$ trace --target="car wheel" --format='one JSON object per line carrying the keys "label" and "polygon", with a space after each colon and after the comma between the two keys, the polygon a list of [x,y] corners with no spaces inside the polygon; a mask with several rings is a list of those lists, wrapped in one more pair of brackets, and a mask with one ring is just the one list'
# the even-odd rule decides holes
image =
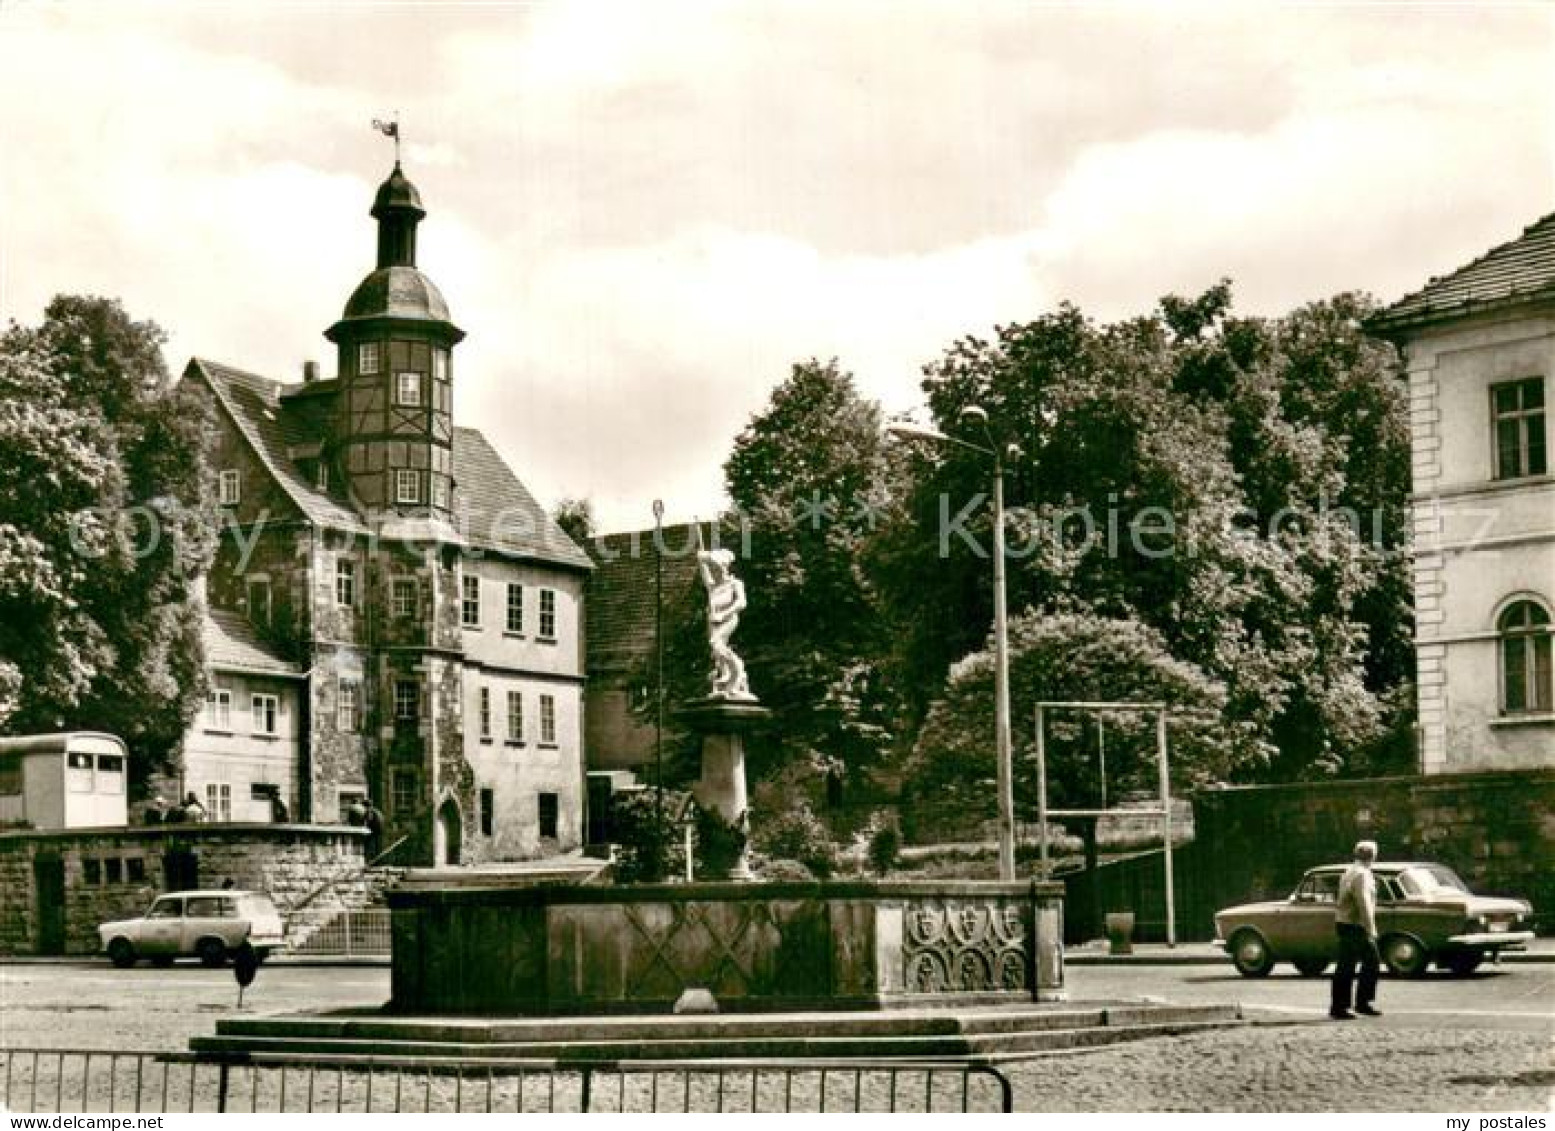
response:
{"label": "car wheel", "polygon": [[1486,956],[1483,952],[1461,952],[1452,955],[1443,960],[1441,964],[1454,975],[1460,977],[1466,977],[1474,973],[1484,961]]}
{"label": "car wheel", "polygon": [[227,951],[225,944],[219,939],[213,938],[201,939],[196,947],[196,953],[202,963],[208,967],[221,967],[226,963]]}
{"label": "car wheel", "polygon": [[108,955],[114,966],[122,969],[134,967],[137,957],[133,946],[128,939],[120,937],[112,940],[107,949]]}
{"label": "car wheel", "polygon": [[1381,956],[1384,962],[1395,975],[1402,977],[1419,977],[1425,972],[1429,959],[1424,947],[1415,939],[1409,936],[1395,935],[1384,940],[1381,949]]}
{"label": "car wheel", "polygon": [[1245,929],[1235,933],[1230,941],[1230,952],[1235,966],[1239,973],[1247,977],[1262,977],[1267,975],[1275,963],[1264,937],[1255,930]]}
{"label": "car wheel", "polygon": [[1329,966],[1329,959],[1304,958],[1293,961],[1295,966],[1299,973],[1306,977],[1317,977],[1323,974]]}

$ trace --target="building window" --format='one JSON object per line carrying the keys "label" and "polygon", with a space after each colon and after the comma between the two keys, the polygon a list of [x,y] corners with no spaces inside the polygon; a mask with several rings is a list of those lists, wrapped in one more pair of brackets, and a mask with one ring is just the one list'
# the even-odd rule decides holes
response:
{"label": "building window", "polygon": [[362,686],[359,680],[342,679],[339,684],[339,697],[337,705],[337,727],[341,732],[348,733],[356,732],[360,728],[362,715]]}
{"label": "building window", "polygon": [[355,561],[342,558],[336,561],[335,594],[337,605],[344,607],[354,607],[356,575]]}
{"label": "building window", "polygon": [[555,696],[547,694],[542,694],[539,699],[540,713],[540,745],[556,745],[556,739]]}
{"label": "building window", "polygon": [[105,883],[112,885],[122,884],[123,880],[123,860],[119,857],[110,857],[105,860]]}
{"label": "building window", "polygon": [[415,469],[396,469],[396,490],[395,497],[397,503],[406,504],[413,504],[420,501],[420,475]]}
{"label": "building window", "polygon": [[73,793],[91,793],[94,789],[93,758],[91,754],[75,752],[67,755],[67,791]]}
{"label": "building window", "polygon": [[100,794],[117,795],[125,792],[125,779],[124,758],[119,755],[104,755],[97,756],[95,789]]}
{"label": "building window", "polygon": [[251,698],[253,733],[272,736],[277,735],[278,698],[272,694],[254,694]]}
{"label": "building window", "polygon": [[207,701],[208,719],[208,729],[223,731],[232,730],[231,714],[232,694],[230,690],[225,688],[214,688],[209,692]]}
{"label": "building window", "polygon": [[554,590],[541,588],[539,595],[539,637],[544,640],[554,640],[556,636],[556,595]]}
{"label": "building window", "polygon": [[415,579],[397,578],[392,581],[392,597],[391,601],[393,614],[398,617],[416,617],[418,609],[418,584]]}
{"label": "building window", "polygon": [[127,882],[131,884],[143,884],[146,880],[146,858],[133,856],[126,858]]}
{"label": "building window", "polygon": [[398,720],[416,720],[419,716],[419,707],[420,691],[419,682],[414,680],[397,680],[394,685],[394,717]]}
{"label": "building window", "polygon": [[492,736],[492,716],[491,693],[490,688],[482,686],[479,690],[479,732],[482,740],[489,741]]}
{"label": "building window", "polygon": [[0,795],[8,796],[21,795],[24,790],[23,772],[20,760],[0,761]]}
{"label": "building window", "polygon": [[461,623],[467,627],[478,627],[480,623],[480,582],[477,576],[465,576],[462,580]]}
{"label": "building window", "polygon": [[519,583],[508,583],[507,588],[506,619],[506,631],[513,634],[522,634],[524,630],[523,585]]}
{"label": "building window", "polygon": [[521,744],[524,740],[524,713],[522,692],[517,690],[508,690],[507,695],[507,739],[508,743]]}
{"label": "building window", "polygon": [[1545,421],[1544,378],[1537,377],[1493,386],[1491,390],[1495,432],[1497,480],[1543,475],[1547,472]]}
{"label": "building window", "polygon": [[239,504],[241,500],[241,478],[240,471],[235,469],[221,470],[219,477],[219,503],[223,506],[234,506]]}
{"label": "building window", "polygon": [[100,859],[87,858],[82,860],[83,868],[83,880],[86,885],[93,886],[101,884],[102,880],[102,864]]}
{"label": "building window", "polygon": [[415,769],[397,768],[392,771],[391,790],[391,802],[393,815],[403,817],[412,815],[418,807],[419,799],[419,778]]}
{"label": "building window", "polygon": [[397,372],[395,384],[397,406],[418,407],[422,405],[422,379],[420,374],[415,372]]}
{"label": "building window", "polygon": [[538,813],[539,837],[554,839],[558,837],[559,796],[554,793],[538,793]]}
{"label": "building window", "polygon": [[1510,605],[1498,620],[1498,631],[1500,635],[1504,711],[1508,713],[1549,713],[1552,709],[1552,656],[1550,618],[1547,610],[1534,601],[1523,600]]}
{"label": "building window", "polygon": [[377,374],[380,370],[380,348],[378,343],[374,342],[360,343],[358,349],[358,374],[363,375],[370,375]]}
{"label": "building window", "polygon": [[493,835],[494,825],[494,789],[484,788],[479,791],[479,814],[480,830],[483,835],[488,836]]}
{"label": "building window", "polygon": [[442,348],[434,348],[432,352],[433,379],[441,382],[448,380],[448,369],[449,355],[447,350]]}
{"label": "building window", "polygon": [[268,578],[248,578],[246,584],[246,594],[249,618],[254,624],[270,625],[272,617],[271,585]]}
{"label": "building window", "polygon": [[209,783],[206,787],[206,804],[207,820],[214,822],[230,822],[232,818],[232,793],[230,784]]}

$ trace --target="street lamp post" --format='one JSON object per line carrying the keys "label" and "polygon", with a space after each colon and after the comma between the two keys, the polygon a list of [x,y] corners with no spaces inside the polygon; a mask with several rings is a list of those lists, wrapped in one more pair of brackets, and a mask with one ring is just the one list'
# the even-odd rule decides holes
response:
{"label": "street lamp post", "polygon": [[1010,883],[1016,879],[1012,741],[1011,736],[1005,564],[1004,501],[1004,454],[989,432],[987,412],[981,406],[969,405],[961,411],[961,420],[980,424],[988,443],[986,447],[932,429],[906,424],[889,424],[888,431],[895,435],[960,446],[992,458],[994,467],[993,500],[993,579],[994,595],[996,784],[998,809],[997,821],[999,878]]}

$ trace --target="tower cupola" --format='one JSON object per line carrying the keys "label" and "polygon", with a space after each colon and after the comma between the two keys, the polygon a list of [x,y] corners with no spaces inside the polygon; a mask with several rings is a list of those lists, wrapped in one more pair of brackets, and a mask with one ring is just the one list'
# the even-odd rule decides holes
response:
{"label": "tower cupola", "polygon": [[337,346],[340,389],[337,434],[352,491],[371,513],[430,518],[451,511],[454,480],[452,461],[452,350],[465,335],[451,320],[447,304],[435,284],[416,265],[417,229],[426,214],[419,193],[397,162],[378,189],[370,213],[378,225],[376,267],[358,284],[346,303],[341,318],[324,333]]}

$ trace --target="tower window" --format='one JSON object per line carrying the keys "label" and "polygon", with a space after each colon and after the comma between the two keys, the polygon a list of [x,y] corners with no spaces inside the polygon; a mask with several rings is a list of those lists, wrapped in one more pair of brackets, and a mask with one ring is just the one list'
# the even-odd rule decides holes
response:
{"label": "tower window", "polygon": [[418,472],[412,469],[396,469],[396,502],[416,504],[420,499],[420,477]]}
{"label": "tower window", "polygon": [[1523,600],[1512,604],[1501,616],[1497,626],[1500,639],[1504,712],[1509,713],[1545,713],[1552,710],[1552,639],[1549,613],[1534,601]]}
{"label": "tower window", "polygon": [[343,733],[353,733],[359,729],[362,711],[360,681],[343,679],[339,683],[339,698],[337,708],[337,728]]}
{"label": "tower window", "polygon": [[358,351],[358,373],[362,375],[370,375],[377,374],[380,370],[380,348],[377,342],[368,342],[359,344]]}
{"label": "tower window", "polygon": [[395,386],[396,390],[395,400],[397,405],[414,407],[419,406],[423,403],[421,374],[413,372],[398,372],[396,376]]}
{"label": "tower window", "polygon": [[447,381],[449,356],[447,349],[435,348],[432,353],[433,378],[438,381]]}
{"label": "tower window", "polygon": [[238,505],[241,499],[241,478],[240,471],[233,469],[221,470],[219,477],[219,503],[223,506],[233,506]]}
{"label": "tower window", "polygon": [[395,578],[392,583],[392,604],[393,614],[398,617],[413,617],[417,615],[418,608],[418,586],[415,579],[405,578]]}
{"label": "tower window", "polygon": [[394,685],[394,710],[396,720],[414,720],[419,717],[420,695],[420,686],[417,680],[397,680]]}
{"label": "tower window", "polygon": [[338,605],[342,607],[352,607],[354,603],[355,577],[355,562],[341,557],[337,560],[336,579],[336,600]]}
{"label": "tower window", "polygon": [[554,590],[542,588],[539,595],[539,637],[543,640],[554,640],[556,636],[556,594]]}
{"label": "tower window", "polygon": [[1495,435],[1497,480],[1542,475],[1547,472],[1544,383],[1542,376],[1493,386],[1491,390]]}

